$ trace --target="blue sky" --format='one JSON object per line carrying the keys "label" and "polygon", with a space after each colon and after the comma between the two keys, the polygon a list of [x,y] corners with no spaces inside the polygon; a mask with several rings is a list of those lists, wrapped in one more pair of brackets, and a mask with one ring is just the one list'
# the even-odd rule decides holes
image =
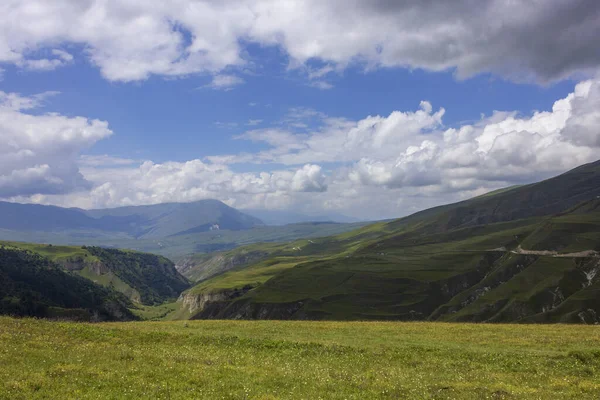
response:
{"label": "blue sky", "polygon": [[[153,77],[143,82],[125,83],[107,81],[101,77],[96,69],[84,60],[54,71],[23,71],[13,67],[5,71],[1,90],[29,95],[47,91],[59,91],[61,95],[51,98],[40,112],[51,111],[74,116],[81,115],[108,121],[115,136],[97,143],[87,154],[109,154],[127,158],[147,158],[157,162],[186,160],[225,153],[251,151],[264,147],[232,138],[250,129],[278,125],[290,108],[299,107],[314,109],[328,115],[358,120],[370,115],[387,115],[395,110],[412,110],[423,100],[430,101],[434,107],[445,106],[444,126],[451,127],[479,120],[482,114],[489,115],[496,110],[516,110],[527,116],[535,110],[549,110],[556,99],[562,98],[572,91],[575,84],[571,79],[546,85],[515,83],[486,74],[463,80],[457,80],[452,71],[434,73],[421,70],[412,71],[395,68],[366,72],[361,67],[353,67],[331,78],[333,88],[324,90],[308,86],[305,77],[298,73],[286,73],[286,58],[277,52],[265,52],[258,57],[267,57],[266,66],[254,74],[239,74],[245,82],[228,90],[217,90],[206,87],[211,81],[210,76],[194,76],[175,79]],[[256,125],[248,126],[250,120],[255,120]]]}
{"label": "blue sky", "polygon": [[[160,2],[133,2],[11,1],[0,7],[0,112],[0,157],[0,199],[88,208],[216,198],[238,208],[286,209],[317,214],[337,212],[370,219],[400,216],[430,206],[458,200],[507,185],[545,178],[596,158],[600,138],[593,125],[598,121],[599,5],[589,1],[542,3],[543,14],[526,2],[493,1],[475,8],[466,0],[453,4],[433,1],[430,7],[353,0],[339,13],[340,2],[293,1],[285,4],[268,1],[236,0],[220,4],[191,0],[178,0],[169,7]],[[42,17],[46,24],[34,25]]]}

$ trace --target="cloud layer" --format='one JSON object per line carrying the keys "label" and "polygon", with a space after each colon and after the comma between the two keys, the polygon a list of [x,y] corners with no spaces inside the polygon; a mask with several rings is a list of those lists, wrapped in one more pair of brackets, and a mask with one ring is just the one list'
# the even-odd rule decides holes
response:
{"label": "cloud layer", "polygon": [[[455,69],[460,78],[490,72],[518,81],[552,81],[571,76],[585,75],[597,70],[600,60],[600,4],[597,0],[513,0],[401,1],[385,0],[233,0],[224,2],[205,0],[144,1],[94,0],[5,0],[0,5],[0,63],[10,63],[31,69],[53,69],[73,62],[71,47],[82,48],[84,57],[99,68],[104,77],[113,81],[132,81],[145,79],[152,75],[173,76],[197,73],[218,74],[227,68],[247,65],[251,58],[243,43],[255,43],[265,46],[279,46],[288,54],[291,67],[303,66],[314,60],[326,66],[308,72],[309,78],[320,79],[324,74],[358,63],[368,68],[389,67],[421,68],[433,71]],[[330,83],[317,79],[312,85],[325,89]]]}
{"label": "cloud layer", "polygon": [[[287,128],[277,127],[250,130],[237,139],[262,142],[267,148],[257,153],[220,155],[201,160],[158,163],[105,156],[80,156],[93,144],[111,134],[106,122],[77,117],[71,118],[52,113],[36,115],[29,112],[41,104],[50,94],[27,97],[0,92],[0,141],[9,144],[0,149],[0,197],[20,201],[28,201],[91,208],[217,198],[239,208],[291,208],[308,211],[332,209],[367,218],[401,216],[423,208],[468,197],[509,185],[536,181],[600,158],[600,80],[589,80],[577,84],[572,93],[554,103],[552,110],[523,115],[516,112],[496,112],[474,123],[452,128],[443,126],[444,109],[423,101],[415,111],[395,111],[387,116],[368,116],[358,121],[330,117],[310,109],[292,109],[285,121]],[[254,164],[257,172],[236,172],[238,163]],[[306,120],[318,121],[318,129],[309,129]]]}

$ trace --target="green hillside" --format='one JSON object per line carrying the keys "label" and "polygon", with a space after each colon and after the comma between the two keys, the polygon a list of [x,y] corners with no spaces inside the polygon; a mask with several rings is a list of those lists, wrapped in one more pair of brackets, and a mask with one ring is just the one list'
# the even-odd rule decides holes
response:
{"label": "green hillside", "polygon": [[195,318],[304,319],[366,319],[477,321],[599,322],[600,312],[600,257],[600,214],[598,205],[600,193],[600,162],[595,162],[543,182],[511,188],[455,204],[430,209],[396,221],[375,224],[341,235],[274,245],[257,244],[212,256],[189,276],[219,273],[186,292],[182,304]]}
{"label": "green hillside", "polygon": [[186,278],[179,274],[171,261],[163,257],[145,253],[93,247],[58,246],[15,242],[0,242],[0,244],[33,252],[61,266],[66,270],[85,278],[98,284],[122,293],[136,304],[149,305],[159,304],[177,298],[181,292],[189,286]]}
{"label": "green hillside", "polygon": [[123,295],[107,288],[103,288],[80,276],[67,271],[47,258],[33,252],[5,245],[0,245],[0,314],[48,318],[86,320],[130,320],[135,318],[128,308],[132,306],[131,302]]}

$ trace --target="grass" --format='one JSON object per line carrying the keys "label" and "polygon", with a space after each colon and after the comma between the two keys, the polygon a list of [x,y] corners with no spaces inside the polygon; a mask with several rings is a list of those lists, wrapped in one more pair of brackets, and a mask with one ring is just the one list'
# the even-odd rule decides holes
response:
{"label": "grass", "polygon": [[152,305],[154,306],[138,304],[137,308],[131,309],[134,315],[135,315],[143,320],[147,320],[149,321],[166,319],[178,310],[179,306],[176,302],[172,302],[168,303],[164,303],[159,305]]}
{"label": "grass", "polygon": [[594,399],[600,397],[600,329],[588,326],[546,325],[489,325],[422,323],[361,322],[222,321],[152,322],[91,324],[63,323],[1,317],[0,326],[0,399],[42,399],[46,398],[83,399],[97,398],[216,399],[385,399],[389,398],[430,399]]}
{"label": "grass", "polygon": [[141,304],[141,298],[139,292],[128,285],[113,273],[111,272],[99,275],[94,272],[87,266],[76,272],[81,276],[103,286],[112,288],[119,292],[123,293],[128,298],[136,303]]}
{"label": "grass", "polygon": [[79,246],[67,246],[44,244],[31,243],[8,241],[0,241],[0,245],[28,250],[39,254],[42,256],[46,257],[55,262],[60,263],[68,262],[70,259],[84,258],[86,263],[95,262],[99,261],[99,259],[91,254],[85,249]]}

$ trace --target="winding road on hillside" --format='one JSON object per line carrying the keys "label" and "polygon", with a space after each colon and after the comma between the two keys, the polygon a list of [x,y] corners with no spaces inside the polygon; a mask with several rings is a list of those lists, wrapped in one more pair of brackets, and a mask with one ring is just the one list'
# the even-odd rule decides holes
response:
{"label": "winding road on hillside", "polygon": [[523,247],[519,246],[514,250],[509,251],[514,254],[537,255],[544,256],[548,256],[568,258],[581,258],[596,257],[600,257],[600,253],[594,250],[586,250],[578,252],[568,253],[558,253],[557,251],[545,250],[526,250],[521,248]]}

